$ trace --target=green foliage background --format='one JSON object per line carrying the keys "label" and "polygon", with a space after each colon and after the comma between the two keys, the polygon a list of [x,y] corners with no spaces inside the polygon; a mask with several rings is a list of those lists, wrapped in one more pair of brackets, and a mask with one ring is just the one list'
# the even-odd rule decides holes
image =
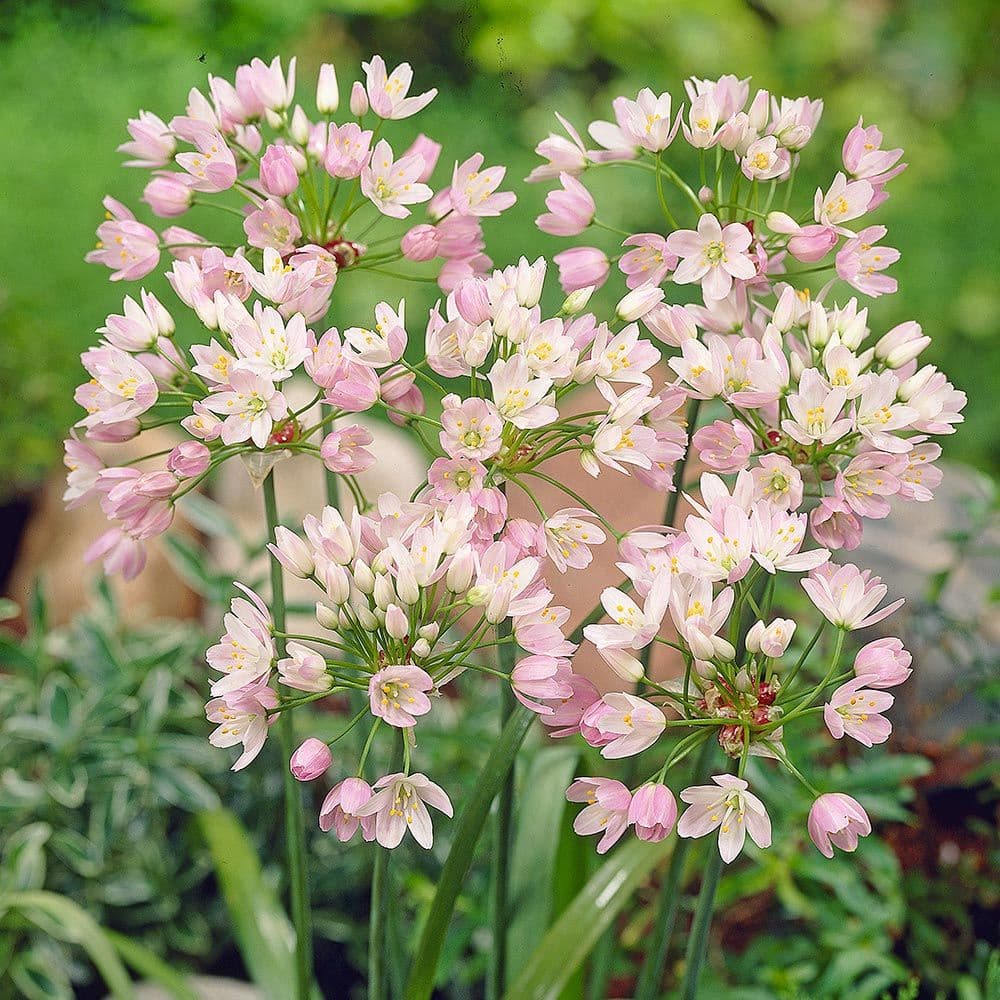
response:
{"label": "green foliage background", "polygon": [[[345,91],[361,59],[374,52],[413,63],[420,86],[437,85],[443,92],[418,123],[455,157],[479,149],[523,178],[533,164],[532,146],[553,126],[556,108],[580,124],[606,114],[611,96],[647,85],[682,96],[682,78],[735,72],[781,94],[822,96],[827,104],[820,134],[806,154],[830,178],[843,135],[860,114],[883,129],[890,144],[905,146],[909,165],[879,216],[904,256],[895,269],[902,292],[874,303],[871,313],[876,330],[913,316],[935,339],[928,356],[971,396],[966,422],[947,452],[993,472],[998,468],[994,394],[1000,362],[998,264],[1000,193],[994,148],[1000,131],[1000,75],[997,60],[1000,6],[990,0],[553,0],[288,0],[87,0],[71,3],[50,2],[6,4],[0,14],[0,131],[7,143],[0,163],[3,233],[0,250],[0,421],[6,436],[0,459],[0,492],[31,488],[59,458],[59,441],[77,414],[71,391],[80,378],[77,356],[124,291],[82,262],[101,214],[100,199],[108,191],[136,206],[144,172],[122,170],[115,146],[125,138],[124,121],[142,107],[168,117],[181,110],[188,88],[204,86],[207,72],[230,76],[238,62],[254,55],[299,54],[303,80],[324,60],[336,62]],[[533,188],[490,232],[490,250],[497,263],[558,246],[531,227],[545,192]],[[602,216],[641,223],[645,213],[621,184],[599,189]],[[370,302],[371,290],[346,284],[336,307],[346,312]],[[413,306],[429,299],[421,290]]]}

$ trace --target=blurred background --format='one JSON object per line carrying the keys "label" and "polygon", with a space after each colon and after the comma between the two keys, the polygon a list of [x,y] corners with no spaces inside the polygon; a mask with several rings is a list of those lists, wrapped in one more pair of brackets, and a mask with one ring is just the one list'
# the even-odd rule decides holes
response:
{"label": "blurred background", "polygon": [[[0,161],[0,428],[0,580],[13,568],[23,529],[61,465],[61,440],[78,413],[71,394],[82,377],[78,357],[124,291],[84,261],[108,193],[135,207],[146,175],[120,167],[125,121],[142,107],[169,119],[210,72],[227,77],[252,56],[298,55],[301,79],[314,79],[320,62],[335,62],[344,95],[369,54],[414,64],[417,89],[441,89],[418,124],[454,157],[481,150],[519,181],[536,162],[532,147],[556,125],[556,109],[579,126],[608,114],[611,97],[647,86],[682,96],[682,78],[735,73],[779,94],[824,98],[824,120],[803,161],[812,164],[801,185],[828,181],[844,135],[862,113],[910,163],[879,215],[903,258],[893,269],[901,292],[868,303],[875,331],[915,317],[934,341],[926,356],[970,396],[964,426],[943,444],[963,487],[945,505],[937,529],[949,548],[929,566],[909,566],[900,553],[913,539],[875,538],[889,566],[910,572],[911,630],[939,662],[940,685],[922,689],[913,717],[925,722],[908,748],[865,779],[871,788],[915,780],[881,810],[886,838],[857,864],[802,865],[792,844],[763,875],[751,869],[723,884],[728,965],[712,973],[741,997],[876,997],[920,977],[912,996],[977,998],[996,930],[995,844],[995,801],[982,747],[997,742],[997,680],[981,610],[996,598],[993,477],[1000,467],[996,397],[1000,382],[1000,168],[1000,6],[993,0],[486,0],[91,0],[7,3],[0,5],[0,128],[7,149]],[[65,616],[37,596],[27,614],[28,638],[3,638],[0,666],[18,677],[0,696],[4,748],[0,749],[0,888],[46,887],[76,900],[92,915],[182,966],[243,976],[254,971],[212,872],[211,837],[189,821],[226,803],[242,820],[242,834],[261,851],[265,888],[278,889],[274,828],[256,802],[279,791],[228,777],[225,760],[203,743],[196,642],[187,631],[135,632],[105,592],[70,632],[49,630]],[[361,980],[367,858],[317,837],[326,996],[346,998]],[[101,996],[89,961],[48,933],[12,933],[0,934],[0,996]],[[477,938],[485,873],[477,867],[446,956],[447,996],[475,997],[486,943]],[[498,265],[563,248],[531,227],[546,191],[518,186],[519,205],[488,229],[488,250]],[[629,996],[629,946],[641,949],[645,909],[617,929],[625,947],[604,969],[602,996]],[[641,228],[656,218],[624,185],[594,185],[602,215]],[[407,912],[419,920],[432,890],[435,859],[413,859],[399,885]],[[479,758],[454,746],[447,716],[429,752],[460,781],[472,781]],[[372,291],[345,281],[337,309],[369,308]],[[185,581],[197,591],[221,586],[188,559]],[[923,816],[926,843],[911,842],[910,809]],[[409,314],[419,316],[433,296],[417,288]],[[145,284],[171,301],[164,281],[152,274]],[[957,712],[943,724],[925,724],[938,710]],[[846,964],[839,956],[853,949],[864,961]],[[62,545],[59,522],[45,530]],[[87,734],[118,733],[93,744]]]}

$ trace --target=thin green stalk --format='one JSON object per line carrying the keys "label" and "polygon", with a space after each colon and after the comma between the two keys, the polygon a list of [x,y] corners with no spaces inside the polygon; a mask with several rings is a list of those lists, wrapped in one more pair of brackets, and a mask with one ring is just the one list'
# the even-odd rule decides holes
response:
{"label": "thin green stalk", "polygon": [[[392,895],[389,862],[391,850],[376,845],[370,895],[368,966],[368,1000],[389,1000],[389,988],[387,972],[388,945],[386,932],[388,911],[392,905]],[[402,733],[402,743],[395,744],[388,773],[395,773],[400,766],[401,746],[405,745],[406,735]],[[370,748],[371,738],[377,727],[373,727],[366,749]]]}
{"label": "thin green stalk", "polygon": [[681,992],[681,1000],[696,1000],[699,981],[706,956],[709,936],[722,861],[720,852],[713,840],[709,838],[704,847],[710,853],[702,875],[702,881],[685,957],[685,974]]}
{"label": "thin green stalk", "polygon": [[[673,527],[681,493],[681,486],[690,450],[690,446],[678,461],[675,467],[672,481],[674,489],[669,498],[666,510],[664,523]],[[690,399],[686,413],[686,427],[689,439],[693,434],[696,427],[702,400],[698,399]]]}
{"label": "thin green stalk", "polygon": [[[491,918],[493,937],[487,973],[487,1000],[500,1000],[506,989],[507,955],[507,942],[506,938],[510,860],[513,822],[515,771],[513,765],[506,775],[498,793],[494,817],[494,842],[491,863]],[[506,617],[497,627],[498,647],[498,667],[509,675],[514,666],[516,646],[503,640],[511,635],[511,619]],[[510,682],[502,681],[500,685],[500,731],[506,726],[516,705]]]}
{"label": "thin green stalk", "polygon": [[[292,918],[295,929],[296,974],[295,993],[296,1000],[309,1000],[312,981],[312,935],[303,811],[299,785],[290,770],[289,761],[294,748],[294,732],[291,712],[282,712],[276,726],[285,764],[283,769],[286,847]],[[282,566],[272,554],[270,558],[270,572],[272,595],[271,611],[277,632],[285,632],[285,605]],[[264,504],[269,538],[273,538],[275,529],[279,523],[272,470],[263,483]],[[285,640],[277,634],[275,640],[278,656],[283,657],[285,653]]]}
{"label": "thin green stalk", "polygon": [[[681,896],[681,880],[692,842],[691,838],[677,838],[667,875],[660,892],[657,915],[650,942],[636,988],[635,1000],[656,1000],[660,993],[659,987],[668,954]],[[711,738],[704,742],[694,766],[693,775],[697,782],[706,771],[713,746]]]}

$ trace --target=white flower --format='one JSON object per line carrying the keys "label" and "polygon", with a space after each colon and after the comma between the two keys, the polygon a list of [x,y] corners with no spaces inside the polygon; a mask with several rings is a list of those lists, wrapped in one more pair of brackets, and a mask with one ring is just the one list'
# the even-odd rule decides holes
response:
{"label": "white flower", "polygon": [[712,776],[713,785],[694,786],[683,790],[679,797],[689,805],[677,824],[677,832],[680,837],[699,838],[719,829],[719,850],[722,858],[727,864],[735,859],[743,848],[747,832],[760,849],[771,845],[771,823],[762,801],[748,791],[748,782],[732,775],[725,774]]}

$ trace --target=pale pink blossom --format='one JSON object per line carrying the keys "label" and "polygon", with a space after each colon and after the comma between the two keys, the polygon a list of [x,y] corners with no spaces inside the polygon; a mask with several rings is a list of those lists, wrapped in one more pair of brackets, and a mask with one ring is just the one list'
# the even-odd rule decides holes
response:
{"label": "pale pink blossom", "polygon": [[236,76],[236,89],[240,99],[251,115],[259,114],[264,110],[279,112],[289,107],[294,99],[296,58],[290,59],[287,75],[283,74],[280,57],[275,56],[269,65],[258,58],[254,58],[249,65],[239,67]]}
{"label": "pale pink blossom", "polygon": [[856,850],[859,838],[871,833],[871,823],[863,807],[853,798],[843,793],[827,793],[817,797],[810,810],[807,825],[810,838],[819,851],[827,858],[833,858],[835,846],[848,853]]}
{"label": "pale pink blossom", "polygon": [[893,454],[902,454],[910,450],[912,443],[896,436],[891,432],[910,428],[920,416],[915,408],[898,401],[899,379],[893,372],[887,371],[867,379],[862,393],[856,401],[854,418],[856,429],[875,449]]}
{"label": "pale pink blossom", "polygon": [[838,173],[828,191],[824,194],[821,189],[817,189],[814,199],[814,217],[816,224],[831,227],[841,234],[850,237],[855,235],[853,231],[843,226],[843,223],[851,221],[866,213],[873,194],[872,184],[865,180],[849,181],[843,173]]}
{"label": "pale pink blossom", "polygon": [[224,417],[219,434],[225,444],[233,444],[251,440],[260,449],[267,445],[275,420],[285,416],[287,412],[287,404],[283,395],[269,378],[246,371],[233,371],[230,376],[229,387],[213,393],[204,402],[205,408]]}
{"label": "pale pink blossom", "polygon": [[278,718],[277,714],[268,716],[268,711],[278,707],[278,697],[275,691],[268,686],[268,675],[264,674],[251,684],[210,701],[206,706],[206,718],[218,725],[208,738],[211,745],[221,748],[242,744],[244,750],[232,767],[233,771],[241,770],[251,763],[260,752],[266,739],[268,727]]}
{"label": "pale pink blossom", "polygon": [[378,303],[375,308],[375,329],[355,327],[347,328],[344,333],[344,341],[354,349],[361,363],[376,367],[383,367],[398,362],[404,353],[407,342],[407,334],[405,328],[405,300],[400,300],[398,307],[394,310],[385,302]]}
{"label": "pale pink blossom", "polygon": [[216,696],[224,695],[257,681],[260,677],[268,675],[275,656],[275,648],[271,633],[273,623],[266,605],[253,591],[237,584],[247,596],[234,598],[231,602],[231,609],[224,617],[224,633],[219,642],[207,651],[206,659],[210,667],[224,676],[212,682],[212,693]]}
{"label": "pale pink blossom", "polygon": [[360,175],[361,191],[382,214],[399,219],[405,218],[411,214],[407,205],[425,202],[430,199],[433,193],[430,187],[418,180],[423,170],[423,157],[419,154],[404,155],[398,160],[394,160],[393,152],[386,140],[380,140],[373,151],[369,164],[364,167]]}
{"label": "pale pink blossom", "polygon": [[[667,249],[665,237],[654,233],[640,233],[627,237],[623,242],[623,246],[635,248],[626,252],[619,261],[619,267],[626,276],[626,284],[631,290],[647,284],[658,286],[677,265],[678,257]],[[682,306],[664,306],[663,308],[684,310]]]}
{"label": "pale pink blossom", "polygon": [[[528,652],[559,657],[570,657],[578,647],[566,639],[562,629],[570,617],[569,609],[564,606],[550,606],[519,616],[513,621],[513,631],[519,646]],[[523,554],[537,554],[537,551]]]}
{"label": "pale pink blossom", "polygon": [[635,827],[636,836],[641,840],[655,842],[663,841],[672,831],[677,817],[677,804],[672,792],[666,785],[649,783],[643,785],[633,794],[628,813],[628,822]]}
{"label": "pale pink blossom", "polygon": [[705,149],[715,145],[719,138],[719,132],[717,128],[720,118],[719,109],[710,93],[702,93],[692,98],[687,120],[682,123],[683,134],[691,146],[700,149]]}
{"label": "pale pink blossom", "polygon": [[866,678],[861,677],[843,684],[834,692],[830,700],[824,707],[824,721],[834,739],[840,739],[846,734],[869,748],[887,741],[892,731],[891,723],[881,714],[889,709],[894,701],[893,696],[884,691],[865,689]]}
{"label": "pale pink blossom", "polygon": [[860,571],[858,567],[850,563],[839,566],[831,562],[816,569],[801,583],[813,603],[830,622],[842,628],[853,630],[871,626],[885,619],[904,603],[904,599],[899,599],[880,609],[876,609],[889,590],[878,577],[872,576],[868,570]]}
{"label": "pale pink blossom", "polygon": [[77,425],[88,428],[119,423],[136,418],[151,408],[157,402],[158,392],[155,380],[147,368],[132,356],[116,347],[108,346],[88,349],[80,359],[93,380],[78,387],[74,399],[87,410],[87,415]]}
{"label": "pale pink blossom", "polygon": [[820,544],[834,550],[844,549],[849,551],[855,549],[861,544],[863,533],[863,523],[848,503],[840,496],[822,497],[817,507],[809,514],[809,523],[812,536]]}
{"label": "pale pink blossom", "polygon": [[802,572],[811,570],[828,560],[830,553],[824,548],[799,551],[806,537],[807,515],[790,513],[767,503],[757,503],[750,515],[753,557],[769,574],[779,570],[783,572]]}
{"label": "pale pink blossom", "polygon": [[740,166],[743,173],[749,180],[770,180],[787,174],[790,168],[790,156],[788,150],[779,147],[777,137],[770,135],[756,139],[750,143],[740,161]]}
{"label": "pale pink blossom", "polygon": [[901,254],[897,249],[876,244],[887,233],[886,227],[877,225],[864,228],[853,238],[849,239],[837,253],[835,261],[838,276],[859,291],[872,297],[894,293],[898,286],[897,279],[879,273],[900,259]]}
{"label": "pale pink blossom", "polygon": [[437,93],[437,89],[433,88],[421,94],[412,97],[408,96],[413,77],[412,68],[408,63],[402,63],[389,74],[385,63],[381,56],[375,54],[370,61],[361,63],[366,75],[365,88],[370,109],[380,118],[392,120],[405,119],[419,112],[431,102]]}
{"label": "pale pink blossom", "polygon": [[416,725],[416,719],[430,711],[431,703],[426,693],[434,687],[433,679],[422,669],[413,665],[390,665],[373,674],[368,685],[371,713],[395,728],[408,728]]}
{"label": "pale pink blossom", "polygon": [[542,716],[552,715],[555,711],[544,701],[572,697],[573,689],[570,683],[571,672],[567,660],[545,655],[537,654],[520,659],[512,672],[510,680],[513,691],[518,700],[532,711]]}
{"label": "pale pink blossom", "polygon": [[748,833],[756,845],[762,849],[771,846],[771,823],[762,801],[748,790],[748,782],[732,775],[712,775],[713,785],[694,786],[684,789],[679,797],[689,805],[677,824],[677,832],[680,837],[699,838],[719,829],[719,851],[724,862],[731,863],[742,850]]}
{"label": "pale pink blossom", "polygon": [[208,469],[211,458],[211,451],[199,441],[184,441],[173,448],[167,457],[166,465],[169,470],[181,478],[193,478],[199,476]]}
{"label": "pale pink blossom", "polygon": [[103,264],[112,270],[111,280],[138,280],[156,268],[160,258],[159,238],[154,230],[136,220],[132,212],[119,202],[109,196],[103,201],[106,211],[106,220],[97,229],[98,242],[95,249],[85,256],[86,262]]}
{"label": "pale pink blossom", "polygon": [[698,429],[693,436],[692,443],[699,455],[700,460],[708,467],[718,472],[731,473],[747,466],[749,458],[754,448],[753,434],[742,421],[734,420],[730,422],[718,421]]}
{"label": "pale pink blossom", "polygon": [[132,140],[118,146],[117,151],[128,155],[134,158],[125,162],[125,167],[137,167],[152,169],[167,166],[176,151],[176,140],[166,124],[153,113],[140,110],[137,118],[128,119],[127,128]]}
{"label": "pale pink blossom", "polygon": [[908,378],[899,386],[897,396],[917,413],[911,427],[927,434],[954,434],[955,424],[965,421],[961,413],[967,403],[967,395],[953,386],[941,372],[931,365],[925,365],[917,372]]}
{"label": "pale pink blossom", "polygon": [[290,760],[290,771],[296,779],[303,782],[312,781],[322,776],[328,770],[332,763],[332,754],[328,745],[320,740],[312,737],[306,739],[292,754]]}
{"label": "pale pink blossom", "polygon": [[752,240],[751,232],[741,223],[731,223],[723,227],[714,215],[705,214],[700,217],[697,230],[676,230],[667,237],[665,249],[681,258],[672,279],[679,284],[701,282],[706,301],[726,298],[732,287],[733,279],[750,280],[756,275],[756,266],[747,252]]}
{"label": "pale pink blossom", "polygon": [[910,665],[912,661],[912,655],[905,650],[900,639],[892,637],[875,640],[862,647],[855,657],[854,666],[855,676],[867,687],[881,689],[897,686],[906,681],[912,672]]}
{"label": "pale pink blossom", "polygon": [[852,178],[868,178],[874,185],[883,184],[903,170],[907,164],[896,165],[903,155],[903,149],[882,150],[883,135],[876,125],[864,127],[863,118],[859,118],[858,123],[848,133],[843,144],[842,153],[845,169]]}
{"label": "pale pink blossom", "polygon": [[[202,126],[189,131],[184,137],[195,145],[197,151],[180,153],[175,156],[175,162],[190,175],[192,188],[197,191],[215,193],[231,189],[236,182],[238,171],[235,158],[224,137],[212,126]],[[176,130],[176,118],[173,124]]]}
{"label": "pale pink blossom", "polygon": [[141,288],[140,293],[141,306],[130,296],[125,296],[123,303],[123,315],[107,315],[104,326],[96,331],[104,334],[107,341],[113,347],[129,352],[139,352],[152,349],[161,336],[168,336],[174,332],[174,322],[170,315],[154,295]]}
{"label": "pale pink blossom", "polygon": [[671,95],[667,93],[656,95],[647,87],[639,91],[635,102],[621,98],[615,108],[623,133],[632,143],[652,152],[659,152],[669,147],[673,141],[680,123],[680,115],[671,124],[672,106]]}
{"label": "pale pink blossom", "polygon": [[372,799],[373,791],[370,785],[361,778],[351,777],[338,783],[332,788],[323,801],[319,816],[319,826],[324,831],[334,830],[336,837],[342,842],[348,842],[361,826],[364,841],[369,842],[375,840],[375,829],[376,821],[374,816],[359,816],[356,811]]}
{"label": "pale pink blossom", "polygon": [[288,641],[286,648],[286,656],[277,662],[277,666],[280,683],[293,689],[311,693],[317,693],[329,690],[333,685],[333,680],[328,671],[324,658],[314,650],[296,641]]}
{"label": "pale pink blossom", "polygon": [[286,146],[275,143],[268,146],[260,160],[260,185],[266,193],[278,197],[286,197],[298,188],[299,178],[295,163]]}
{"label": "pale pink blossom", "polygon": [[119,526],[115,526],[106,531],[88,547],[84,554],[84,562],[90,563],[100,559],[106,576],[120,574],[125,581],[133,579],[141,573],[146,564],[147,555],[142,541],[134,537],[126,530]]}
{"label": "pale pink blossom", "polygon": [[766,657],[777,658],[784,654],[795,632],[796,624],[793,620],[777,618],[767,625],[762,621],[758,621],[749,629],[746,639],[746,649],[751,652],[762,652]]}
{"label": "pale pink blossom", "polygon": [[382,777],[374,784],[377,790],[369,800],[353,809],[353,814],[363,821],[366,816],[375,816],[375,837],[379,844],[390,849],[399,845],[407,830],[422,847],[429,850],[433,841],[432,821],[425,805],[431,805],[449,817],[453,815],[452,805],[445,791],[421,773],[408,774],[397,773]]}
{"label": "pale pink blossom", "polygon": [[579,778],[574,781],[566,792],[567,801],[587,803],[586,807],[575,818],[573,826],[575,832],[582,836],[602,834],[597,846],[597,854],[605,854],[621,837],[628,827],[628,814],[631,803],[631,794],[626,786],[617,780],[602,778]]}
{"label": "pale pink blossom", "polygon": [[250,213],[244,222],[243,226],[249,245],[260,248],[271,248],[282,254],[286,254],[295,248],[296,242],[301,235],[301,227],[296,216],[275,200],[269,199],[260,207]]}
{"label": "pale pink blossom", "polygon": [[482,153],[476,153],[465,161],[455,166],[450,190],[452,206],[457,214],[464,216],[497,216],[515,203],[516,195],[511,192],[496,192],[506,173],[506,167],[492,166],[482,170],[484,159]]}
{"label": "pale pink blossom", "polygon": [[225,314],[228,323],[235,317],[239,318],[230,326],[233,345],[237,353],[237,360],[229,373],[231,378],[241,371],[276,382],[290,378],[294,371],[311,355],[305,323],[301,314],[296,314],[286,323],[273,307],[255,308],[256,316],[252,316],[239,304],[234,311],[231,307]]}
{"label": "pale pink blossom", "polygon": [[604,531],[588,519],[595,516],[591,511],[579,508],[563,509],[548,517],[543,524],[547,555],[560,572],[565,572],[568,568],[583,569],[591,563],[593,558],[591,547],[602,544],[606,539]]}
{"label": "pale pink blossom", "polygon": [[623,649],[640,650],[649,645],[657,634],[667,610],[673,582],[670,574],[661,572],[654,579],[642,608],[629,596],[617,588],[605,588],[601,595],[601,603],[614,624],[594,624],[586,626],[584,633],[586,638],[600,649]]}
{"label": "pale pink blossom", "polygon": [[328,127],[328,133],[323,162],[326,171],[332,176],[338,178],[358,178],[369,161],[370,145],[374,133],[370,130],[362,130],[356,123],[350,122],[339,125],[331,122]]}
{"label": "pale pink blossom", "polygon": [[732,646],[717,634],[727,621],[734,602],[734,593],[732,587],[726,587],[717,595],[713,596],[712,582],[704,578],[692,578],[688,584],[677,583],[672,589],[669,605],[670,613],[679,634],[687,643],[696,657],[700,659],[710,659],[723,654],[731,655]]}
{"label": "pale pink blossom", "polygon": [[548,212],[536,218],[535,222],[539,229],[547,233],[558,236],[574,236],[580,234],[590,225],[596,210],[594,201],[588,190],[577,180],[569,174],[563,172],[559,178],[563,188],[550,192],[546,197],[545,202]]}
{"label": "pale pink blossom", "polygon": [[552,179],[564,173],[576,176],[584,170],[588,163],[588,154],[576,129],[556,111],[556,117],[567,132],[568,139],[551,133],[535,147],[535,153],[549,161],[544,164],[534,168],[526,179],[527,183]]}
{"label": "pale pink blossom", "polygon": [[192,414],[182,419],[180,423],[185,430],[194,437],[207,441],[215,440],[221,434],[222,420],[209,410],[200,402],[195,402],[192,406]]}
{"label": "pale pink blossom", "polygon": [[924,442],[915,446],[913,450],[901,459],[902,464],[898,474],[900,483],[898,495],[903,499],[927,502],[933,499],[933,492],[943,479],[943,472],[932,463],[941,456],[942,448],[938,445]]}
{"label": "pale pink blossom", "polygon": [[765,500],[784,510],[797,510],[803,500],[803,486],[801,474],[787,457],[779,455],[762,455],[759,460],[759,464],[751,469],[754,483],[754,498]]}
{"label": "pale pink blossom", "polygon": [[504,420],[522,429],[539,427],[551,423],[559,417],[558,411],[549,401],[555,398],[550,395],[553,386],[550,378],[533,376],[524,357],[519,354],[505,360],[499,357],[493,364],[488,375],[497,411]]}
{"label": "pale pink blossom", "polygon": [[896,473],[900,463],[900,457],[879,452],[866,452],[854,457],[838,474],[835,484],[836,495],[844,500],[858,516],[876,519],[885,518],[891,512],[888,498],[900,490],[900,481]]}
{"label": "pale pink blossom", "polygon": [[194,188],[189,178],[177,173],[169,172],[160,172],[151,179],[144,189],[142,198],[156,215],[165,218],[175,217],[183,214],[192,206],[194,195]]}
{"label": "pale pink blossom", "polygon": [[321,444],[320,452],[324,465],[333,472],[354,475],[364,472],[376,464],[377,458],[366,446],[372,444],[373,438],[370,432],[359,425],[355,424],[332,432],[325,437]]}
{"label": "pale pink blossom", "polygon": [[72,437],[64,441],[64,464],[67,469],[67,488],[62,498],[66,508],[70,510],[80,506],[95,495],[95,488],[100,474],[105,468],[104,461],[85,443]]}
{"label": "pale pink blossom", "polygon": [[[535,579],[538,573],[540,562],[535,556],[519,559],[512,558],[503,542],[496,542],[485,549],[477,559],[478,564],[474,587],[468,592],[467,599],[471,605],[485,607],[487,620],[495,624],[508,615],[524,614],[534,609],[530,600],[520,598]],[[539,606],[547,604],[547,600]]]}
{"label": "pale pink blossom", "polygon": [[590,680],[582,676],[571,672],[568,681],[572,691],[569,697],[552,699],[547,706],[553,709],[552,714],[541,716],[541,722],[551,730],[549,735],[556,739],[579,734],[581,718],[588,708],[600,697],[596,688]]}
{"label": "pale pink blossom", "polygon": [[493,456],[500,450],[502,427],[502,418],[490,401],[474,397],[463,401],[453,394],[443,399],[442,428],[440,435],[441,445],[450,457],[462,457],[484,460]]}
{"label": "pale pink blossom", "polygon": [[598,288],[606,282],[610,269],[610,263],[605,252],[593,247],[573,247],[554,256],[553,260],[559,271],[559,282],[564,293],[569,294],[580,289],[592,287]]}
{"label": "pale pink blossom", "polygon": [[682,551],[681,564],[690,572],[712,581],[736,582],[746,575],[752,564],[752,556],[758,554],[754,549],[753,527],[749,515],[735,504],[728,504],[718,518],[707,519],[693,515],[686,517],[684,529],[690,543]]}
{"label": "pale pink blossom", "polygon": [[841,387],[829,388],[816,368],[808,368],[800,375],[798,391],[788,397],[788,409],[792,416],[781,421],[781,427],[788,435],[801,444],[809,445],[815,442],[830,444],[842,438],[853,429],[852,420],[840,416],[847,400],[847,390]]}

